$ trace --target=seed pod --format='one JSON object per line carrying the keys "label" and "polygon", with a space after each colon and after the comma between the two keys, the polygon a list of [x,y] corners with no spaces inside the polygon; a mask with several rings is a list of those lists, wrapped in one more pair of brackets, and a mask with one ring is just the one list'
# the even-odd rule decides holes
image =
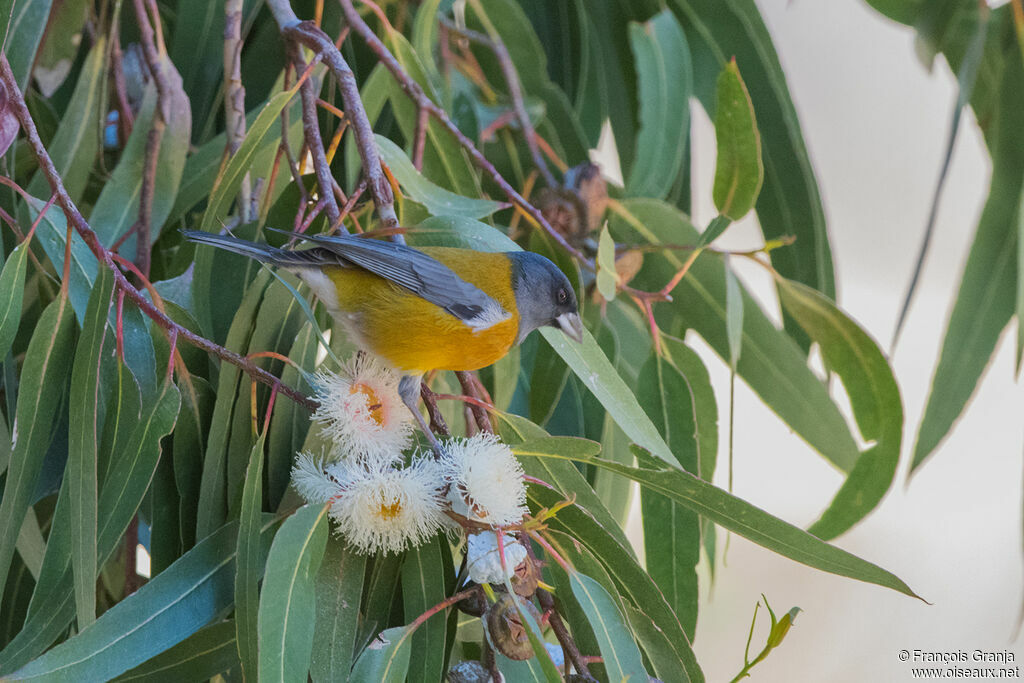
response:
{"label": "seed pod", "polygon": [[[519,613],[512,597],[506,594],[501,597],[499,601],[489,606],[484,618],[485,634],[493,648],[507,657],[514,660],[528,660],[534,655],[529,639],[526,628],[522,623]],[[535,619],[539,619],[540,614],[530,602],[525,602],[520,605],[528,611]]]}

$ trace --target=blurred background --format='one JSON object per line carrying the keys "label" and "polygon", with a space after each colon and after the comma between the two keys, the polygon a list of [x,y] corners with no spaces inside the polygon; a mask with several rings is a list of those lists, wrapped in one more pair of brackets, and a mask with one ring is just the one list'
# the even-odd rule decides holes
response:
{"label": "blurred background", "polygon": [[[966,109],[958,138],[930,253],[905,329],[892,361],[905,405],[904,457],[894,486],[877,511],[834,543],[899,575],[931,605],[889,591],[805,568],[733,535],[723,560],[724,534],[719,532],[719,560],[713,582],[702,562],[702,593],[695,648],[709,681],[728,681],[741,669],[750,615],[763,592],[779,616],[794,605],[803,608],[784,644],[753,670],[753,681],[911,681],[911,664],[898,661],[899,649],[1011,651],[1021,665],[1024,643],[1017,633],[1022,583],[1021,518],[1022,393],[1014,380],[1012,343],[1005,336],[969,408],[946,441],[908,483],[908,452],[919,424],[948,314],[987,190],[992,168],[971,111]],[[929,72],[915,56],[913,30],[884,18],[863,2],[758,1],[775,42],[822,191],[836,265],[840,305],[887,350],[922,237],[947,138],[957,81],[941,56]],[[806,526],[815,521],[841,483],[840,475],[781,422],[740,380],[735,395],[734,493],[794,524]],[[715,155],[714,131],[701,108],[694,104],[694,224],[705,225],[716,214],[710,197]],[[723,445],[727,436],[729,368],[694,335],[687,340],[703,353],[717,391]],[[730,228],[720,242],[723,248],[754,248],[762,238],[750,218]],[[754,294],[764,297],[774,292],[763,270],[734,258],[733,263]],[[751,650],[759,651],[767,631],[767,616],[762,607]],[[727,467],[719,466],[715,483],[727,485]]]}

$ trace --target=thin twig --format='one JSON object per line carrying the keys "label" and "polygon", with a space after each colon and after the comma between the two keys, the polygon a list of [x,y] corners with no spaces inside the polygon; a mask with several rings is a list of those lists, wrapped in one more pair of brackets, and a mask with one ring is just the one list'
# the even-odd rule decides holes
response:
{"label": "thin twig", "polygon": [[[300,87],[303,124],[306,146],[310,153],[319,189],[319,197],[323,200],[328,219],[332,225],[339,219],[340,211],[333,193],[333,178],[326,156],[320,131],[317,109],[317,96],[311,79],[307,79]],[[305,71],[306,65],[297,44],[291,47],[292,61],[298,73]]]}
{"label": "thin twig", "polygon": [[526,200],[496,169],[469,138],[458,129],[444,110],[430,99],[419,85],[407,74],[394,56],[358,13],[350,0],[338,0],[350,26],[363,39],[417,107],[428,111],[459,143],[469,155],[475,165],[479,168],[533,221],[552,237],[560,247],[577,259],[586,268],[594,270],[593,261],[566,240],[547,220],[540,211]]}
{"label": "thin twig", "polygon": [[[243,10],[243,0],[225,0],[225,20],[223,57],[224,61],[225,105],[225,130],[229,157],[234,155],[241,145],[246,133],[245,104],[245,90],[241,80],[241,52],[242,48],[241,25]],[[252,191],[250,175],[246,173],[242,181],[238,198],[238,211],[243,224],[251,220],[250,209],[252,202]],[[287,138],[287,131],[283,131],[283,136]]]}
{"label": "thin twig", "polygon": [[422,170],[424,152],[428,126],[429,122],[429,112],[425,109],[419,108],[417,112],[417,118],[414,138],[413,155],[412,159],[414,166],[417,170]]}
{"label": "thin twig", "polygon": [[526,110],[519,78],[508,51],[498,32],[478,2],[471,0],[477,16],[487,32],[487,36],[467,28],[461,28],[446,20],[442,19],[452,33],[487,47],[494,53],[507,85],[515,116],[525,138],[533,162],[549,187],[556,187],[557,183],[540,152],[535,131]]}
{"label": "thin twig", "polygon": [[144,314],[165,331],[174,331],[177,337],[241,369],[254,379],[270,386],[279,386],[281,392],[310,411],[316,410],[317,403],[291,387],[285,385],[276,377],[238,354],[219,345],[176,323],[162,312],[128,281],[116,264],[111,253],[105,249],[67,192],[59,173],[41,140],[37,129],[6,57],[0,54],[0,79],[13,95],[9,100],[9,105],[18,120],[42,171],[65,216],[98,260],[113,273],[115,284],[121,295],[126,295]]}
{"label": "thin twig", "polygon": [[[285,38],[310,48],[319,54],[337,81],[344,102],[346,115],[351,121],[364,172],[380,218],[384,228],[397,227],[398,221],[394,206],[394,195],[381,166],[380,158],[373,132],[359,94],[358,87],[353,73],[332,40],[313,22],[299,20],[287,0],[267,0],[267,4]],[[405,241],[399,233],[391,238],[400,242]],[[329,185],[325,192],[330,192]]]}
{"label": "thin twig", "polygon": [[[461,371],[457,371],[456,374],[464,393],[469,397],[480,400],[481,396],[480,393],[483,388],[477,375],[473,372]],[[466,405],[472,412],[474,420],[481,431],[492,433],[494,431],[486,408],[476,401],[467,401]]]}
{"label": "thin twig", "polygon": [[162,140],[170,114],[172,90],[163,67],[162,52],[163,44],[156,12],[151,18],[142,0],[134,0],[133,4],[138,24],[143,54],[157,89],[157,101],[145,148],[144,167],[140,193],[135,262],[143,274],[148,277],[151,257],[152,211],[155,189],[157,166]]}

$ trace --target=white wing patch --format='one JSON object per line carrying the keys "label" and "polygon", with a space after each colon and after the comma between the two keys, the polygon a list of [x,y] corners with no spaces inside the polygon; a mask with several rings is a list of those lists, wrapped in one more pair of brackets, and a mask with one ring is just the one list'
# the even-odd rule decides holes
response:
{"label": "white wing patch", "polygon": [[502,307],[497,301],[492,298],[488,302],[482,312],[471,318],[462,321],[476,333],[486,330],[510,318],[511,314]]}

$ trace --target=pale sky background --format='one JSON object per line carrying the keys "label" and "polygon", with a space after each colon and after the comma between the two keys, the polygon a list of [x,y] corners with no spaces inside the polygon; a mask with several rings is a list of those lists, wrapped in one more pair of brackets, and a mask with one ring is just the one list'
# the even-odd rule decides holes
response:
{"label": "pale sky background", "polygon": [[[907,465],[951,305],[988,186],[990,164],[972,114],[962,124],[928,262],[893,363],[906,411],[903,460],[894,486],[877,510],[835,544],[899,575],[932,606],[882,588],[808,569],[733,535],[726,566],[720,565],[712,591],[704,578],[695,648],[709,682],[728,681],[740,670],[751,612],[763,591],[779,616],[795,604],[803,609],[785,642],[753,671],[752,681],[830,681],[834,682],[909,681],[911,665],[898,661],[898,650],[1011,650],[1022,665],[1024,641],[1014,638],[1022,591],[1021,521],[1022,441],[1022,394],[1013,377],[1012,323],[968,411],[942,446],[907,485]],[[915,57],[912,29],[893,23],[858,0],[758,0],[786,73],[823,196],[836,265],[840,305],[887,349],[922,235],[945,144],[956,80],[940,57],[929,74]],[[841,483],[837,472],[787,429],[744,384],[737,382],[734,493],[793,523],[805,527],[817,518]],[[696,107],[694,222],[703,226],[715,213],[710,199],[715,146],[711,125]],[[717,392],[722,426],[727,425],[728,370],[696,337],[688,340],[705,355]],[[721,241],[723,247],[748,248],[761,242],[757,228],[748,221],[729,230]],[[754,266],[740,267],[740,275],[758,297],[772,296],[767,276]],[[761,610],[752,653],[763,645],[767,622]],[[726,470],[721,464],[715,482],[724,487]]]}

